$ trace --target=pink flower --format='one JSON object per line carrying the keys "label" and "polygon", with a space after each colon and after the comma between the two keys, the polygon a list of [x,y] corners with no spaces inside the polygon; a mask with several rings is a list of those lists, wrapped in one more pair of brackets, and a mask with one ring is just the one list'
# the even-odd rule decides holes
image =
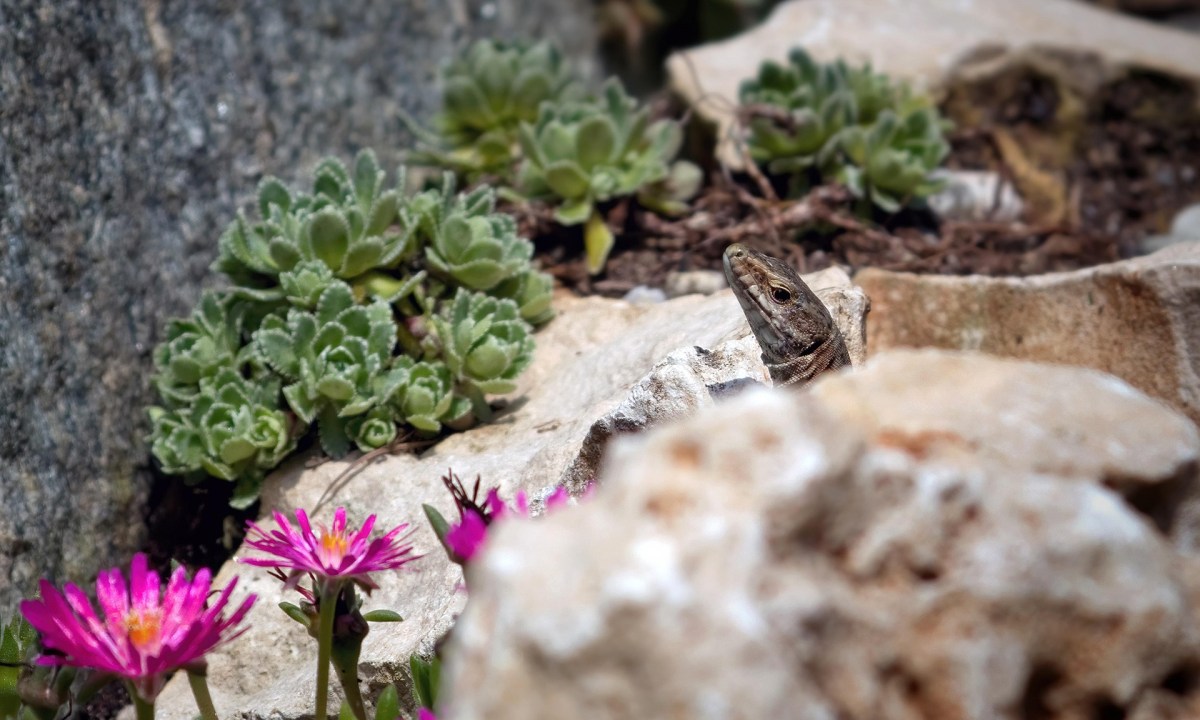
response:
{"label": "pink flower", "polygon": [[[501,499],[497,488],[489,489],[482,504],[477,500],[480,482],[478,478],[470,495],[457,477],[452,472],[442,480],[454,497],[460,516],[460,521],[447,529],[444,539],[454,561],[463,564],[471,560],[481,549],[486,541],[488,529],[492,523],[513,514],[522,517],[529,517],[530,513],[528,499],[524,491],[517,491],[511,508]],[[546,498],[545,505],[546,510],[556,509],[567,505],[570,498],[569,492],[560,486]]]}
{"label": "pink flower", "polygon": [[451,551],[460,561],[465,562],[473,558],[482,546],[486,538],[487,526],[479,513],[471,509],[464,509],[459,523],[449,527],[445,536],[445,542]]}
{"label": "pink flower", "polygon": [[216,647],[240,635],[246,628],[234,631],[257,599],[251,593],[228,619],[223,614],[237,581],[235,577],[212,604],[205,607],[211,584],[211,571],[201,568],[190,583],[184,567],[176,568],[160,598],[160,575],[149,569],[146,555],[139,553],[132,558],[129,589],[119,568],[99,573],[95,591],[105,618],[100,619],[83,590],[67,583],[61,595],[46,579],[40,582],[41,599],[22,601],[20,611],[41,636],[44,646],[64,654],[39,656],[38,664],[84,667],[130,679],[143,699],[152,703],[164,684],[166,674],[196,661]]}
{"label": "pink flower", "polygon": [[436,715],[430,710],[426,708],[420,708],[418,714],[418,720],[437,720]]}
{"label": "pink flower", "polygon": [[351,581],[368,591],[378,587],[370,578],[371,573],[398,568],[421,556],[413,554],[413,545],[402,542],[408,537],[400,534],[409,526],[403,523],[375,540],[369,540],[377,516],[371,515],[357,532],[347,527],[346,509],[339,507],[335,512],[332,527],[318,526],[320,533],[314,533],[304,510],[298,508],[294,513],[300,531],[293,527],[282,513],[273,513],[278,530],[268,532],[252,521],[248,522],[246,545],[270,556],[239,558],[240,562],[256,566],[288,570],[288,584],[294,587],[304,573],[312,574],[320,583]]}

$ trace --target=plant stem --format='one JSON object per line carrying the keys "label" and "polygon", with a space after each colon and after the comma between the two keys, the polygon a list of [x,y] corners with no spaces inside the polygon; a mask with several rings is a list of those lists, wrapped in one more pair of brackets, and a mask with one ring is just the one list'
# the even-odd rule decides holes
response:
{"label": "plant stem", "polygon": [[327,705],[329,681],[330,657],[338,591],[337,583],[327,581],[322,589],[319,600],[318,653],[318,662],[316,686],[315,711],[315,720],[327,720]]}
{"label": "plant stem", "polygon": [[206,673],[188,670],[187,674],[190,686],[196,701],[197,706],[203,720],[219,720],[207,684]]}
{"label": "plant stem", "polygon": [[130,685],[129,692],[135,706],[136,716],[137,720],[154,720],[155,713],[153,701],[147,701],[142,699],[136,688]]}

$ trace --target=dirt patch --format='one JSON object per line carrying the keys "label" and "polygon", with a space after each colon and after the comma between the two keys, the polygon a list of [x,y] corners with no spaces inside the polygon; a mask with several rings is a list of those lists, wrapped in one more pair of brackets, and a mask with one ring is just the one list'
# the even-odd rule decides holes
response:
{"label": "dirt patch", "polygon": [[862,209],[839,188],[819,188],[801,201],[776,201],[783,189],[746,175],[729,178],[709,163],[709,182],[685,218],[664,218],[626,201],[600,208],[618,240],[603,273],[589,278],[582,262],[582,229],[555,226],[547,208],[505,208],[518,216],[523,233],[533,238],[542,267],[578,293],[619,296],[638,286],[663,287],[670,272],[700,269],[720,270],[723,247],[736,240],[786,260],[803,272],[838,264],[853,270],[868,267],[923,273],[1019,276],[1084,268],[1139,254],[1144,237],[1166,232],[1177,211],[1200,200],[1200,105],[1194,85],[1151,71],[1130,71],[1113,78],[1093,59],[1042,54],[962,82],[943,101],[943,111],[956,122],[948,168],[993,170],[1018,189],[1027,207],[1020,223],[942,222],[919,210],[862,219]]}

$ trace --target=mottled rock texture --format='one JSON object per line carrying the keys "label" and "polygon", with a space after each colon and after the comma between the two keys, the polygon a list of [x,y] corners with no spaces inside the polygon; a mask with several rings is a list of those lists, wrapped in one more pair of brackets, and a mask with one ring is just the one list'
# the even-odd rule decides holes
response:
{"label": "mottled rock texture", "polygon": [[[863,368],[823,376],[806,392],[755,391],[613,445],[594,498],[531,522],[505,522],[467,572],[471,598],[448,644],[439,717],[454,720],[661,718],[907,720],[927,719],[1070,720],[1105,718],[1180,720],[1200,714],[1200,626],[1197,622],[1195,556],[1177,552],[1153,520],[1154,512],[1109,488],[1112,474],[1145,488],[1183,482],[1195,494],[1200,435],[1187,419],[1103,373],[956,353],[896,351],[871,358]],[[1088,415],[1079,398],[1102,410]]]}
{"label": "mottled rock texture", "polygon": [[107,563],[121,562],[143,535],[140,520],[148,489],[145,405],[152,400],[150,354],[169,316],[188,313],[203,285],[216,281],[209,271],[219,233],[265,173],[306,182],[314,160],[327,153],[349,158],[359,147],[374,146],[385,166],[394,166],[408,139],[397,116],[401,108],[424,119],[436,104],[435,70],[441,61],[474,36],[552,37],[589,65],[594,44],[590,2],[543,0],[346,0],[274,3],[165,3],[158,0],[0,0],[0,408],[0,609],[31,589],[37,576],[82,580]]}

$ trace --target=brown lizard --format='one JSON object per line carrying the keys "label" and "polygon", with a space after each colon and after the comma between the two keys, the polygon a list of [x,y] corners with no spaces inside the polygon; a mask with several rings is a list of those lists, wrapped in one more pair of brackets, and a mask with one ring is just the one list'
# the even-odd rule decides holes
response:
{"label": "brown lizard", "polygon": [[751,249],[738,242],[725,248],[723,261],[726,276],[763,351],[762,358],[776,386],[791,385],[804,386],[818,374],[852,365],[842,334],[824,304],[791,267],[781,261]]}

